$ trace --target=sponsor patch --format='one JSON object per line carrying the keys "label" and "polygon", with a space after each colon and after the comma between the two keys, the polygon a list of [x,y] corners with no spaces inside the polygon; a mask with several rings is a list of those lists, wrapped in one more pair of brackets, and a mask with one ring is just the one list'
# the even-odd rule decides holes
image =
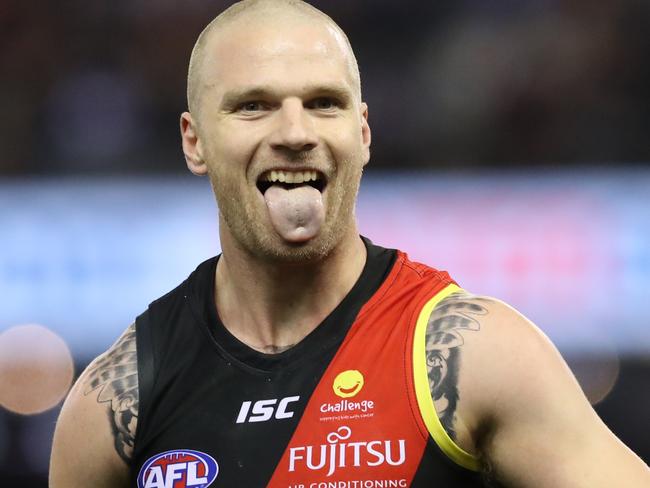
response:
{"label": "sponsor patch", "polygon": [[331,432],[326,436],[327,444],[299,446],[289,448],[288,472],[305,471],[317,471],[330,478],[337,470],[349,468],[359,470],[379,467],[383,465],[398,466],[405,464],[407,453],[406,439],[391,440],[383,439],[355,440],[351,442],[352,430],[349,426],[341,426],[335,431]]}
{"label": "sponsor patch", "polygon": [[241,406],[235,423],[256,422],[265,422],[274,418],[278,420],[293,418],[294,412],[288,409],[290,404],[299,400],[300,396],[291,396],[280,399],[278,404],[278,399],[267,399],[254,402],[250,401],[244,401]]}
{"label": "sponsor patch", "polygon": [[218,475],[219,469],[216,460],[209,455],[202,452],[191,450],[171,450],[156,455],[148,459],[143,465],[138,475],[137,482],[138,488],[206,488],[211,485]]}
{"label": "sponsor patch", "polygon": [[321,421],[349,421],[355,419],[366,419],[374,416],[375,401],[370,399],[352,398],[357,396],[365,386],[365,379],[361,371],[353,369],[340,372],[333,381],[332,386],[332,390],[338,398],[333,402],[325,402],[321,404],[319,408]]}
{"label": "sponsor patch", "polygon": [[335,379],[333,385],[334,394],[342,398],[348,398],[353,397],[360,392],[364,385],[364,378],[362,373],[357,370],[347,370],[338,374]]}

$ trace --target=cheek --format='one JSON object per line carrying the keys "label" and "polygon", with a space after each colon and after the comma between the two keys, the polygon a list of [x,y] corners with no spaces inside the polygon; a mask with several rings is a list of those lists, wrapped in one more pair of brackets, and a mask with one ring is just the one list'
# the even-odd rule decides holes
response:
{"label": "cheek", "polygon": [[361,139],[356,137],[357,133],[354,129],[343,129],[334,132],[327,137],[329,147],[335,160],[339,162],[339,171],[352,171],[354,165],[361,163],[362,149]]}
{"label": "cheek", "polygon": [[242,128],[235,125],[225,125],[224,125],[212,131],[207,135],[205,144],[206,152],[206,158],[209,164],[219,171],[224,171],[247,169],[250,161],[252,160],[258,146],[257,139],[255,132],[246,127]]}

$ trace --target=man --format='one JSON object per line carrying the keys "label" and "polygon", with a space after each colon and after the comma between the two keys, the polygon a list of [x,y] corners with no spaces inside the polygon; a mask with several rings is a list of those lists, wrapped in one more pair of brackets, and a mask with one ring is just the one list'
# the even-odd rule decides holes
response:
{"label": "man", "polygon": [[153,303],[106,353],[96,359],[80,377],[64,405],[55,433],[50,479],[52,488],[99,487],[328,487],[479,486],[485,477],[511,487],[650,487],[650,470],[600,422],[562,359],[543,334],[517,312],[497,300],[467,294],[444,273],[408,260],[405,254],[373,245],[358,235],[353,206],[371,142],[367,105],[361,101],[359,70],[346,36],[328,16],[299,0],[247,0],[230,7],[202,32],[192,54],[188,79],[188,111],[181,116],[182,143],[188,167],[196,175],[208,175],[218,202],[222,255],[203,263],[180,287]]}

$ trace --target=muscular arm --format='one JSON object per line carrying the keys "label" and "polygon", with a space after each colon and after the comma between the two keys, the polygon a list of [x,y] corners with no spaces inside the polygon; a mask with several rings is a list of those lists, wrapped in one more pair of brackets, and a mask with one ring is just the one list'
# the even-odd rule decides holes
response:
{"label": "muscular arm", "polygon": [[58,420],[54,438],[50,470],[50,488],[100,487],[115,488],[128,486],[128,464],[132,456],[138,411],[138,385],[135,325],[131,325],[111,348],[92,362],[76,382],[65,402]]}
{"label": "muscular arm", "polygon": [[430,317],[427,332],[427,354],[430,384],[436,408],[443,424],[450,435],[462,448],[479,456],[492,477],[505,486],[521,487],[588,488],[623,486],[632,488],[650,486],[650,469],[612,434],[592,409],[566,364],[548,339],[531,323],[507,305],[492,299],[475,297],[465,294],[455,294],[442,301]]}

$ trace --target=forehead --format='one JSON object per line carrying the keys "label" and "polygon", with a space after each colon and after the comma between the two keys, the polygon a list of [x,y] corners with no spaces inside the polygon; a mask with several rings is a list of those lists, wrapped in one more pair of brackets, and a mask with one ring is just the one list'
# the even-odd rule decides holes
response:
{"label": "forehead", "polygon": [[222,92],[248,85],[267,85],[289,90],[302,88],[306,85],[329,83],[345,86],[352,94],[356,91],[350,51],[345,41],[338,30],[324,22],[283,22],[278,24],[253,20],[246,23],[236,22],[211,36],[207,43],[202,76],[204,89]]}

